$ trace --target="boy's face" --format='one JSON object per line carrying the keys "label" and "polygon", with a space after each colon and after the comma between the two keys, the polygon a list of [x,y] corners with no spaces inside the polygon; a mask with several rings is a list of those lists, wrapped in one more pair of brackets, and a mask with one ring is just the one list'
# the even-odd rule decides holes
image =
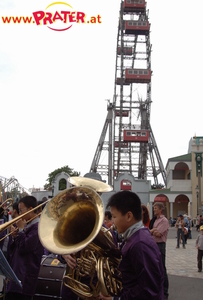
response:
{"label": "boy's face", "polygon": [[201,230],[201,234],[203,235],[203,230]]}
{"label": "boy's face", "polygon": [[122,233],[126,231],[128,229],[129,225],[128,218],[127,214],[123,215],[122,215],[120,211],[118,211],[115,207],[111,207],[112,220],[118,232],[118,233]]}
{"label": "boy's face", "polygon": [[[25,203],[20,202],[18,205],[19,211],[19,215],[21,215],[29,211],[29,209],[23,204]],[[29,213],[22,218],[27,221],[30,219],[30,214]]]}

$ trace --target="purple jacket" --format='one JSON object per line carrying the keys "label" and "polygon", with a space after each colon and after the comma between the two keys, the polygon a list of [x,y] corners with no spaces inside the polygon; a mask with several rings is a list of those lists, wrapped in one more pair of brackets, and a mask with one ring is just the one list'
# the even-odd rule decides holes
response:
{"label": "purple jacket", "polygon": [[124,300],[163,300],[164,298],[163,281],[164,283],[164,271],[162,263],[161,254],[157,245],[151,235],[147,227],[142,228],[131,235],[122,249],[122,260],[120,264],[119,268],[122,273],[122,283],[123,287],[121,299]]}
{"label": "purple jacket", "polygon": [[43,254],[44,249],[39,240],[38,233],[38,223],[34,223],[28,227],[25,231],[20,232],[15,240],[12,240],[9,244],[9,254],[13,254],[8,256],[8,260],[11,267],[18,278],[21,282],[23,287],[22,289],[16,284],[12,281],[8,281],[6,292],[10,292],[21,293],[25,295],[32,296],[34,295],[41,263],[41,259]]}

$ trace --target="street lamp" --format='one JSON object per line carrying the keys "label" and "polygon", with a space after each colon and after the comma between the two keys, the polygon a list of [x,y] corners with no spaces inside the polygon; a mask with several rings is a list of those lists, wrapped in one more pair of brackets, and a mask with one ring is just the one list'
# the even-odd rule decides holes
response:
{"label": "street lamp", "polygon": [[55,179],[53,179],[52,182],[52,199],[54,196],[54,189]]}
{"label": "street lamp", "polygon": [[197,184],[196,188],[197,202],[197,216],[199,214],[198,201],[199,192],[199,188]]}
{"label": "street lamp", "polygon": [[198,187],[197,185],[198,189],[198,214],[200,215],[202,214],[201,195],[201,185],[202,169],[202,153],[196,153],[196,158],[195,156],[196,164],[196,175],[198,178]]}

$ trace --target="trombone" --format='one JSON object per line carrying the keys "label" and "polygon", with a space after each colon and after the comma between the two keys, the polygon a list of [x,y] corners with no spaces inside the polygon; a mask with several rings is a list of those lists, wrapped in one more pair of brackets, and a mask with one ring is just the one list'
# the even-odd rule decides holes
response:
{"label": "trombone", "polygon": [[[0,209],[8,209],[13,203],[13,199],[11,198],[6,199],[4,202],[3,201],[0,205]],[[6,204],[8,205],[6,207],[2,207]],[[2,211],[1,213],[0,211],[0,215],[4,212]]]}
{"label": "trombone", "polygon": [[[4,236],[0,239],[0,243],[2,241],[20,228],[16,227],[13,231],[11,231]],[[37,215],[30,219],[26,221],[26,225],[27,224],[36,218],[41,215],[41,212],[37,214]],[[16,219],[15,217],[14,221]],[[10,226],[12,226],[11,224]]]}
{"label": "trombone", "polygon": [[[0,233],[8,228],[19,220],[21,219],[29,213],[34,211],[38,209],[49,202],[52,199],[48,199],[48,200],[42,203],[28,211],[23,214],[22,214],[15,218],[9,221],[4,223],[5,224],[0,225]],[[38,215],[42,213],[40,211],[40,213]]]}

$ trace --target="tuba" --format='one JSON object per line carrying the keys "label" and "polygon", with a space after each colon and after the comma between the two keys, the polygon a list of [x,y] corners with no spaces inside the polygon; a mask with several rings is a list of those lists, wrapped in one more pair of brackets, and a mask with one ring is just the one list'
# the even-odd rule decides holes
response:
{"label": "tuba", "polygon": [[[113,241],[112,235],[109,230],[103,227],[104,211],[104,205],[98,193],[92,188],[85,186],[77,186],[65,190],[60,193],[50,200],[42,212],[39,223],[39,237],[43,246],[51,252],[59,255],[76,253],[77,261],[77,267],[73,270],[69,271],[63,280],[65,285],[81,298],[86,299],[98,296],[100,292],[105,295],[110,295],[112,296],[119,295],[122,287],[121,280],[121,275],[117,268],[121,258],[121,254]],[[83,277],[88,277],[88,285],[81,282]]]}

